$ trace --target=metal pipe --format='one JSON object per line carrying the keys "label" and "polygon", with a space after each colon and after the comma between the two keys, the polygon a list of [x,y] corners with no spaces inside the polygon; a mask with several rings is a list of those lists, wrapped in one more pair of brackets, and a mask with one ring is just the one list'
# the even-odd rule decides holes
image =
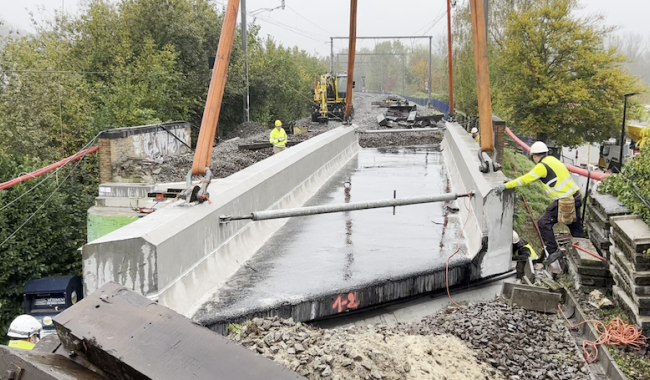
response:
{"label": "metal pipe", "polygon": [[241,0],[241,22],[242,44],[242,52],[244,59],[244,97],[243,99],[244,113],[243,117],[245,122],[250,121],[250,109],[249,105],[250,100],[249,91],[249,77],[248,66],[247,43],[247,39],[246,0]]}
{"label": "metal pipe", "polygon": [[334,51],[333,42],[334,38],[331,37],[330,40],[331,53],[330,58],[330,73],[332,74],[334,73],[333,68],[334,70]]}
{"label": "metal pipe", "polygon": [[217,126],[223,98],[227,76],[230,57],[232,49],[240,0],[229,0],[226,7],[225,17],[223,23],[213,71],[209,87],[200,130],[191,171],[195,175],[201,175],[206,173],[206,170],[210,165],[213,143],[217,130]]}
{"label": "metal pipe", "polygon": [[370,130],[361,130],[357,132],[359,133],[372,134],[385,133],[389,133],[412,132],[426,132],[439,131],[443,130],[443,128],[439,128],[435,127],[437,128],[427,128],[405,129],[392,129]]}
{"label": "metal pipe", "polygon": [[357,0],[351,0],[350,15],[349,47],[348,54],[347,86],[346,95],[346,100],[345,119],[350,121],[353,106],[352,104],[354,76],[354,67],[356,48],[356,33],[357,11]]}
{"label": "metal pipe", "polygon": [[220,216],[220,223],[238,220],[251,220],[255,221],[294,217],[315,215],[329,213],[342,212],[359,210],[400,206],[447,201],[452,201],[464,197],[470,197],[475,193],[472,191],[466,194],[457,194],[453,193],[441,194],[430,196],[425,196],[364,202],[359,202],[329,205],[295,208],[280,210],[272,210],[253,212],[251,214],[242,216],[232,216],[224,215]]}

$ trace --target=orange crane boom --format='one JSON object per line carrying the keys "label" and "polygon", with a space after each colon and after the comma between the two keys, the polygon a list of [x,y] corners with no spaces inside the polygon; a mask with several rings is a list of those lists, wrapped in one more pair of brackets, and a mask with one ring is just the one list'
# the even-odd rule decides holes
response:
{"label": "orange crane boom", "polygon": [[213,143],[217,131],[217,127],[227,76],[230,56],[231,54],[240,2],[239,0],[228,0],[225,17],[222,27],[218,48],[216,55],[214,69],[212,75],[196,148],[194,158],[191,174],[196,175],[201,175],[205,174],[210,165]]}

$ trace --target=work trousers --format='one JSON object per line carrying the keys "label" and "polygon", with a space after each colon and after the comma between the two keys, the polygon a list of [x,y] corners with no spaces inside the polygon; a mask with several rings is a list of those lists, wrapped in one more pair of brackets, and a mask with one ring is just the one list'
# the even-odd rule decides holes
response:
{"label": "work trousers", "polygon": [[[538,225],[541,236],[549,255],[558,250],[558,245],[554,235],[553,227],[558,221],[558,201],[554,200],[547,208],[545,212],[539,220]],[[578,191],[574,196],[576,215],[577,219],[574,223],[567,225],[573,237],[584,238],[583,223],[581,216],[581,209],[582,201],[580,192]]]}
{"label": "work trousers", "polygon": [[274,146],[273,149],[273,154],[274,154],[284,151],[286,148],[286,146]]}

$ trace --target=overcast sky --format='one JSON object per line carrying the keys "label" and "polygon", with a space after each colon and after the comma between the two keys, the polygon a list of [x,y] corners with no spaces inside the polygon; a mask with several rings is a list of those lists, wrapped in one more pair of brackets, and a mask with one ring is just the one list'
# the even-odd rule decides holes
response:
{"label": "overcast sky", "polygon": [[[329,55],[329,41],[331,36],[347,36],[349,32],[349,0],[285,0],[285,9],[267,10],[280,6],[282,0],[247,0],[247,12],[256,16],[248,16],[249,22],[255,17],[261,28],[262,35],[270,35],[286,46],[297,46],[310,52],[322,55]],[[357,36],[431,35],[435,36],[446,33],[446,0],[360,0],[358,7],[358,21]],[[646,37],[650,37],[650,28],[648,24],[650,12],[650,1],[642,0],[581,0],[584,7],[583,14],[600,13],[604,15],[606,23],[610,25],[618,25],[620,31],[640,33]],[[85,0],[0,0],[0,18],[12,25],[28,31],[32,30],[29,12],[33,12],[36,20],[51,19],[57,9],[73,14],[78,12]],[[373,47],[375,40],[358,40],[357,49],[364,47]],[[335,48],[344,48],[347,44],[346,40],[335,40]],[[413,39],[404,41],[407,45],[426,42]],[[211,0],[219,4],[225,4],[226,0]],[[458,0],[459,4],[469,0]]]}

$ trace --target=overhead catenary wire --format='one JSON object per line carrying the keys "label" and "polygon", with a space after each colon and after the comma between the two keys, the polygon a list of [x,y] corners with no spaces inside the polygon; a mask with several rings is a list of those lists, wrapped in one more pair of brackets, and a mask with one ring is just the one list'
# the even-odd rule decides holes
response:
{"label": "overhead catenary wire", "polygon": [[[67,175],[51,193],[31,215],[18,227],[4,240],[0,244],[0,248],[17,234],[25,225],[31,221],[48,202],[57,192],[74,172],[83,160],[83,158],[77,161],[74,167],[70,171]],[[101,132],[88,142],[87,146],[94,143],[101,134]]]}

